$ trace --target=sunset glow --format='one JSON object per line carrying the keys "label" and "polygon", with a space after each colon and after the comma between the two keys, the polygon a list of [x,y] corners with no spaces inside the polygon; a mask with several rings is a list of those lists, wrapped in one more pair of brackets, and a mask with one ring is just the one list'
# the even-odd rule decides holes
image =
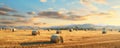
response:
{"label": "sunset glow", "polygon": [[12,1],[8,0],[1,0],[0,3],[0,24],[15,25],[15,24],[18,25],[31,25],[48,26],[58,25],[75,24],[83,24],[87,23],[92,24],[99,24],[116,25],[120,25],[120,18],[119,20],[120,16],[120,4],[119,0],[16,0]]}

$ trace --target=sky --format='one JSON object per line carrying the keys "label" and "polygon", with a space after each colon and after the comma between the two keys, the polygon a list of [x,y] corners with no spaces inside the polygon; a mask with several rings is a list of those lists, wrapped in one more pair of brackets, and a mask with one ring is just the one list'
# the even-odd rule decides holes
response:
{"label": "sky", "polygon": [[0,0],[0,24],[5,24],[9,25],[7,24],[14,25],[34,25],[49,26],[58,25],[75,24],[87,24],[85,23],[94,24],[99,24],[116,25],[120,25],[120,18],[119,20],[120,16],[120,4],[119,0]]}

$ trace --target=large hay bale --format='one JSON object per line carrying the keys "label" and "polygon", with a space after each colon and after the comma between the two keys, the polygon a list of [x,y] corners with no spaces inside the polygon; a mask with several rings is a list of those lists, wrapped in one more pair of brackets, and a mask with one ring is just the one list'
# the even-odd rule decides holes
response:
{"label": "large hay bale", "polygon": [[54,43],[63,43],[64,41],[63,42],[63,37],[58,34],[53,34],[51,37],[51,42]]}
{"label": "large hay bale", "polygon": [[32,35],[40,35],[40,32],[36,30],[33,30],[32,33]]}
{"label": "large hay bale", "polygon": [[59,29],[58,31],[57,29],[56,34],[61,34],[62,33]]}

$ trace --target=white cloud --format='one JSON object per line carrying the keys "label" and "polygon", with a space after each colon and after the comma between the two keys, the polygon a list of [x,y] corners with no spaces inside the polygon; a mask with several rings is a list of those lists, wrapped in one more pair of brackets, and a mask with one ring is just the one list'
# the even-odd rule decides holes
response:
{"label": "white cloud", "polygon": [[113,6],[112,8],[116,9],[120,8],[119,4],[118,6]]}
{"label": "white cloud", "polygon": [[91,0],[94,2],[99,4],[103,4],[107,5],[109,3],[105,0]]}
{"label": "white cloud", "polygon": [[82,8],[77,10],[72,10],[67,14],[79,16],[84,16],[92,13],[87,9]]}
{"label": "white cloud", "polygon": [[0,11],[0,15],[7,15],[7,12],[3,11]]}
{"label": "white cloud", "polygon": [[37,13],[33,11],[31,12],[27,12],[27,14],[31,15],[35,15]]}
{"label": "white cloud", "polygon": [[60,8],[58,12],[61,14],[64,14],[68,12],[65,8]]}
{"label": "white cloud", "polygon": [[[47,2],[48,0],[40,0],[40,2]],[[56,0],[50,0],[52,2],[56,2]]]}
{"label": "white cloud", "polygon": [[80,3],[89,9],[95,11],[97,11],[99,9],[95,6],[94,6],[90,0],[80,0]]}
{"label": "white cloud", "polygon": [[52,0],[52,2],[55,2],[57,0]]}
{"label": "white cloud", "polygon": [[108,0],[80,0],[80,3],[84,6],[90,10],[95,11],[99,10],[98,9],[98,7],[94,5],[94,3],[104,5],[109,5],[107,1]]}
{"label": "white cloud", "polygon": [[47,0],[40,0],[40,2],[47,2]]}
{"label": "white cloud", "polygon": [[47,11],[53,11],[55,9],[53,8],[48,8]]}

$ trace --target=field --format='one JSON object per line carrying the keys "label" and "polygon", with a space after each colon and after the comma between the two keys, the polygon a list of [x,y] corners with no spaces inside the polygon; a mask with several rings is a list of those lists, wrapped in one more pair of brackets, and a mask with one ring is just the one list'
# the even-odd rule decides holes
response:
{"label": "field", "polygon": [[42,33],[40,35],[34,36],[31,35],[31,30],[17,30],[16,32],[12,32],[9,30],[1,30],[0,33],[0,48],[120,48],[120,32],[116,31],[107,31],[107,34],[102,34],[100,30],[98,31],[80,31],[82,30],[70,32],[66,30],[62,30],[62,34],[59,35],[63,36],[64,42],[65,43],[56,43],[58,44],[52,43],[50,42],[50,38],[53,33],[54,35],[56,31],[54,30],[49,31],[45,30],[38,30]]}

